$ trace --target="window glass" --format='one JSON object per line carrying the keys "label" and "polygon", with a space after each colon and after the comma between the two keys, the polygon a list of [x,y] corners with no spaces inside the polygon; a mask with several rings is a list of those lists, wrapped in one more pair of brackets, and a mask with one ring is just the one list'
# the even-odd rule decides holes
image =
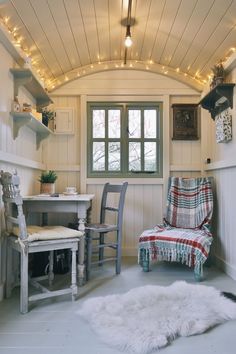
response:
{"label": "window glass", "polygon": [[157,121],[156,116],[157,113],[155,109],[149,110],[145,109],[144,112],[144,138],[156,138],[156,125]]}
{"label": "window glass", "polygon": [[120,138],[120,128],[121,130],[120,121],[120,110],[113,110],[109,109],[108,112],[108,137],[111,138]]}
{"label": "window glass", "polygon": [[98,171],[104,171],[105,169],[105,143],[103,142],[93,142],[93,170]]}
{"label": "window glass", "polygon": [[88,104],[88,167],[88,177],[162,177],[162,107],[161,103],[146,102],[132,103],[125,102],[123,103],[108,103],[104,102],[94,103],[92,102]]}
{"label": "window glass", "polygon": [[95,109],[94,111],[93,109],[93,125],[92,123],[93,129],[93,138],[104,138],[105,136],[105,110],[99,110]]}
{"label": "window glass", "polygon": [[156,142],[144,142],[144,167],[145,171],[155,171],[156,169]]}
{"label": "window glass", "polygon": [[120,142],[110,142],[108,145],[108,170],[111,171],[120,171]]}
{"label": "window glass", "polygon": [[132,138],[140,138],[141,136],[141,111],[136,109],[134,110],[129,109],[128,114],[129,114],[128,121],[129,119],[128,127],[129,137]]}
{"label": "window glass", "polygon": [[140,171],[141,169],[141,144],[138,142],[130,142],[129,145],[129,171]]}

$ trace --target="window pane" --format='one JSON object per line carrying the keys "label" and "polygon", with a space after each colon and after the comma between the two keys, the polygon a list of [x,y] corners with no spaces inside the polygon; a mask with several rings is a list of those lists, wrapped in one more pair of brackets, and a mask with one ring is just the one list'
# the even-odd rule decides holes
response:
{"label": "window pane", "polygon": [[120,138],[120,110],[109,110],[108,113],[108,137],[111,138]]}
{"label": "window pane", "polygon": [[104,138],[105,136],[105,110],[98,110],[94,109],[93,112],[93,123],[92,121],[93,127],[93,138]]}
{"label": "window pane", "polygon": [[147,138],[156,138],[156,110],[144,110],[144,137]]}
{"label": "window pane", "polygon": [[154,142],[145,142],[144,145],[144,170],[147,171],[156,171],[156,143]]}
{"label": "window pane", "polygon": [[137,171],[141,170],[141,144],[138,142],[130,142],[129,145],[129,171],[133,170]]}
{"label": "window pane", "polygon": [[129,138],[140,138],[141,136],[141,111],[139,110],[129,110],[128,113],[128,124]]}
{"label": "window pane", "polygon": [[109,148],[108,155],[108,170],[113,171],[119,171],[120,169],[120,142],[110,142],[108,145],[108,150]]}
{"label": "window pane", "polygon": [[105,143],[103,142],[93,142],[93,170],[96,171],[100,171],[105,170]]}

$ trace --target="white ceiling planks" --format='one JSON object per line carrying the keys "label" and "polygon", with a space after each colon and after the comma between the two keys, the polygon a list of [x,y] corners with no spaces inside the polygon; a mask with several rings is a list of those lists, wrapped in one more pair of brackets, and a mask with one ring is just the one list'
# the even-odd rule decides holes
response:
{"label": "white ceiling planks", "polygon": [[[191,45],[197,35],[209,12],[212,6],[213,6],[214,0],[209,0],[207,1],[198,1],[194,8],[190,18],[187,22],[185,27],[184,32],[179,38],[178,46],[174,50],[172,54],[170,62],[167,64],[173,67],[181,67],[182,62],[188,52]],[[183,66],[181,70],[184,70]]]}
{"label": "white ceiling planks", "polygon": [[[55,25],[55,29],[61,40],[62,45],[67,57],[68,63],[71,70],[76,68],[76,67],[81,65],[79,52],[77,47],[71,26],[70,21],[67,10],[65,4],[64,0],[48,0],[48,6]],[[68,69],[64,71],[69,71]]]}
{"label": "white ceiling planks", "polygon": [[[32,24],[31,32],[35,40],[38,44],[39,49],[47,59],[52,70],[56,77],[62,74],[71,68],[71,65],[62,43],[62,41],[57,31],[57,29],[46,0],[41,0],[40,2],[36,0],[31,0],[30,4],[36,16],[35,21],[37,21],[36,25]],[[44,13],[44,16],[36,15],[42,13],[40,12]]]}
{"label": "white ceiling planks", "polygon": [[157,38],[153,52],[153,60],[156,62],[160,62],[161,54],[165,48],[165,44],[169,37],[171,30],[179,11],[180,6],[182,1],[180,0],[175,1],[167,0],[164,7],[163,14],[161,20],[159,29],[157,34]]}
{"label": "white ceiling planks", "polygon": [[97,28],[96,23],[94,4],[94,0],[78,0],[80,7],[84,25],[86,36],[86,41],[88,46],[90,62],[86,64],[91,64],[98,61],[98,56],[100,55],[99,50],[99,45]]}
{"label": "white ceiling planks", "polygon": [[[0,4],[0,15],[2,19],[9,17],[8,25],[12,32],[15,26],[17,38],[22,37],[21,41],[22,49],[29,51],[36,69],[46,78],[55,81],[60,77],[60,84],[66,79],[71,78],[70,73],[87,74],[100,62],[112,62],[112,67],[118,67],[116,62],[124,60],[125,51],[124,42],[126,27],[121,25],[121,20],[127,18],[128,0],[10,0]],[[127,52],[127,60],[143,62],[145,68],[153,62],[166,69],[166,73],[180,68],[180,72],[187,73],[192,77],[199,73],[201,80],[206,78],[214,64],[225,58],[231,47],[236,47],[236,0],[133,0],[131,15],[136,21],[131,30],[133,45]],[[100,69],[106,68],[102,64]]]}
{"label": "white ceiling planks", "polygon": [[[195,63],[198,57],[206,50],[211,54],[207,46],[208,38],[212,36],[215,31],[220,24],[229,7],[233,0],[227,0],[222,2],[222,0],[216,0],[210,10],[208,14],[197,33],[188,50],[183,61],[182,60],[181,66],[190,70],[191,67],[191,72],[195,73],[199,68]],[[213,44],[214,47],[217,44]]]}
{"label": "white ceiling planks", "polygon": [[94,1],[95,20],[96,22],[96,27],[98,46],[98,55],[96,59],[94,60],[95,62],[99,60],[107,61],[112,59],[111,50],[111,46],[110,33],[111,35],[110,26],[111,26],[110,21],[110,10],[109,1],[107,0],[96,0],[96,5]]}
{"label": "white ceiling planks", "polygon": [[164,9],[166,0],[161,0],[157,1],[151,1],[150,4],[150,9],[148,13],[147,25],[146,28],[145,32],[145,36],[143,40],[140,56],[139,60],[150,60],[152,59],[153,49],[155,45],[160,24],[160,23]]}
{"label": "white ceiling planks", "polygon": [[174,21],[171,30],[171,32],[169,32],[168,38],[162,51],[160,54],[160,62],[163,64],[168,66],[173,56],[181,38],[182,38],[188,24],[195,8],[198,1],[199,0],[191,1],[187,0],[183,0],[180,4]]}
{"label": "white ceiling planks", "polygon": [[84,25],[81,10],[80,4],[78,0],[71,0],[69,1],[64,1],[64,3],[70,22],[70,26],[73,33],[74,40],[76,44],[78,53],[79,53],[80,61],[82,66],[87,65],[91,61],[88,44]]}
{"label": "white ceiling planks", "polygon": [[[227,11],[225,15],[217,26],[215,30],[210,37],[209,37],[205,46],[201,53],[196,60],[195,65],[198,65],[201,69],[199,71],[204,73],[204,70],[209,67],[209,63],[213,61],[213,62],[217,62],[219,57],[225,56],[233,42],[236,44],[236,25],[235,21],[236,5],[236,1],[233,1]],[[214,45],[218,42],[218,46]]]}

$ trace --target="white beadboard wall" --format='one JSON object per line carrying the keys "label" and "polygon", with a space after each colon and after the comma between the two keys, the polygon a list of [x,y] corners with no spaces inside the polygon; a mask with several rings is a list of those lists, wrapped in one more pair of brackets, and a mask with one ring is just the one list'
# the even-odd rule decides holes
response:
{"label": "white beadboard wall", "polygon": [[[166,181],[169,174],[187,176],[195,176],[201,174],[201,140],[195,141],[172,141],[172,113],[171,104],[176,103],[197,103],[200,98],[199,93],[181,83],[164,76],[151,73],[131,70],[122,71],[118,70],[98,73],[70,82],[57,90],[53,94],[54,106],[67,107],[74,107],[78,112],[78,122],[76,134],[80,141],[80,154],[79,159],[76,151],[70,151],[71,163],[80,165],[80,190],[95,194],[91,218],[98,221],[99,215],[101,195],[105,179],[87,179],[85,174],[86,166],[86,102],[91,101],[162,101],[164,105],[164,159],[164,177],[162,181],[152,180],[128,179],[129,184],[126,197],[124,213],[123,254],[130,255],[137,255],[138,237],[143,230],[153,226],[162,220],[166,196]],[[66,149],[57,137],[50,137],[47,142],[47,148],[52,151],[46,153],[47,158],[45,162],[48,166],[53,162],[61,164],[66,164],[66,153],[63,158],[58,152],[53,153],[56,143],[56,150]],[[62,171],[59,176],[66,178],[74,172]],[[61,190],[67,185],[61,180],[57,187]],[[121,183],[123,179],[116,179],[116,183]],[[68,144],[73,144],[73,140],[68,140]]]}
{"label": "white beadboard wall", "polygon": [[[26,127],[20,129],[19,136],[13,141],[12,119],[9,113],[11,110],[11,105],[13,98],[13,78],[9,71],[9,69],[15,65],[11,57],[0,44],[0,75],[1,79],[0,88],[0,169],[12,172],[16,169],[21,179],[21,190],[22,194],[30,194],[39,192],[39,184],[37,183],[37,179],[40,173],[40,170],[44,168],[42,161],[42,147],[38,150],[36,150],[36,133]],[[5,280],[5,260],[6,250],[2,232],[4,227],[3,212],[3,207],[1,197],[0,200],[0,281],[0,301],[3,295],[3,284]],[[25,89],[20,89],[19,94],[19,99],[20,103],[27,102],[35,103],[30,94]]]}
{"label": "white beadboard wall", "polygon": [[[207,158],[211,158],[211,163],[205,166],[206,172],[210,175],[214,176],[216,192],[215,205],[215,215],[214,219],[215,230],[214,230],[216,241],[215,239],[214,251],[220,267],[233,278],[236,279],[236,239],[235,235],[236,225],[236,219],[234,215],[236,208],[236,190],[235,186],[236,170],[236,161],[235,157],[236,153],[236,90],[234,87],[234,105],[232,111],[232,133],[233,139],[227,143],[216,143],[215,134],[215,122],[211,119],[210,115],[206,110],[202,110],[202,155],[203,161]],[[234,83],[236,82],[236,68],[230,74],[227,80]]]}

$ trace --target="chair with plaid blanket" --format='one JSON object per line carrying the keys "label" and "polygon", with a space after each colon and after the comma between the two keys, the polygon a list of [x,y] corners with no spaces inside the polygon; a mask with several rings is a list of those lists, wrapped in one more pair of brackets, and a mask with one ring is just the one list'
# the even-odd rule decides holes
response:
{"label": "chair with plaid blanket", "polygon": [[203,275],[203,266],[209,254],[210,248],[213,238],[210,229],[211,221],[213,210],[213,196],[211,183],[212,179],[207,177],[201,178],[190,178],[170,177],[168,190],[166,215],[162,225],[156,225],[153,229],[145,230],[139,238],[139,264],[142,266],[144,271],[149,271],[151,263],[157,261],[169,261],[180,262],[194,268],[195,280],[201,280]]}

